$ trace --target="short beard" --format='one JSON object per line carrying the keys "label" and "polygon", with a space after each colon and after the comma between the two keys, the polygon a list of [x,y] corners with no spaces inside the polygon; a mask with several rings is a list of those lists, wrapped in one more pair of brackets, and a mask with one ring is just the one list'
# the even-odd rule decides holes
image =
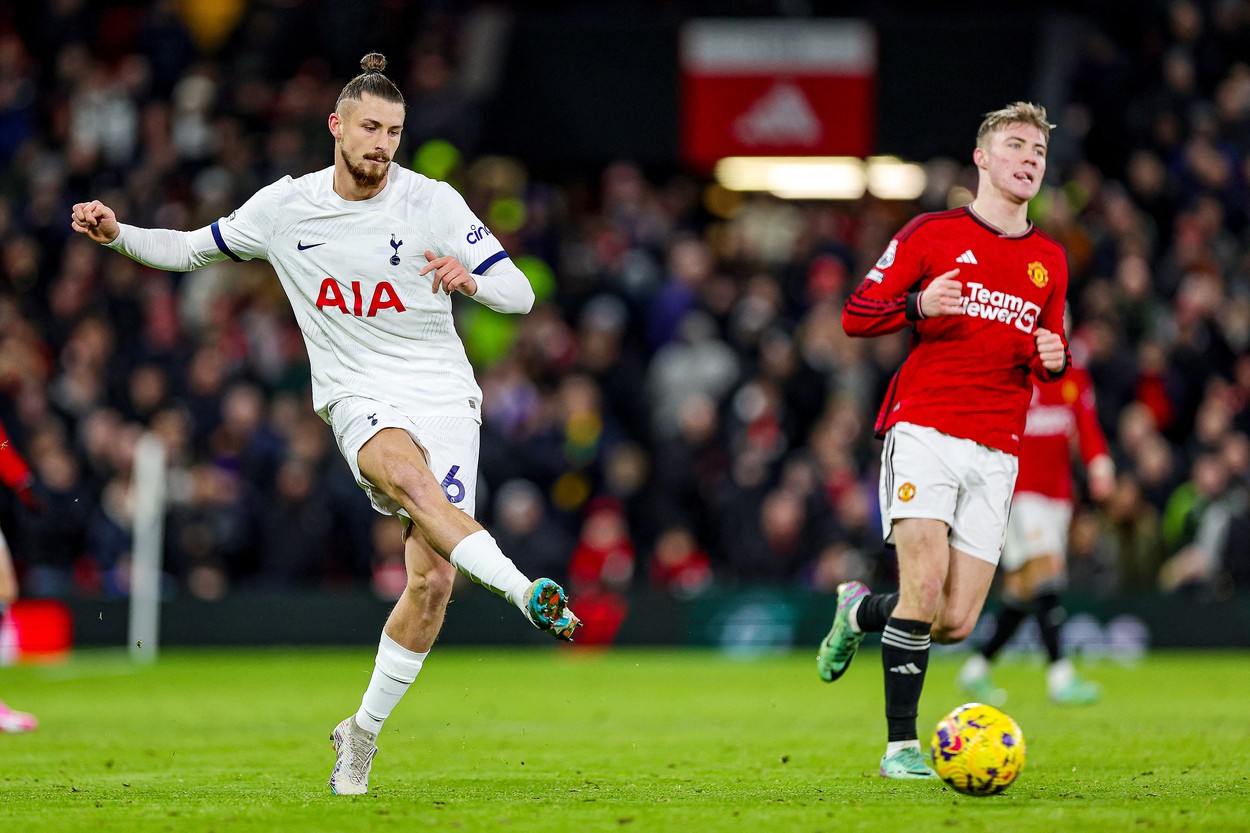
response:
{"label": "short beard", "polygon": [[357,186],[363,188],[373,188],[380,184],[386,176],[389,169],[389,164],[376,168],[372,166],[367,166],[362,163],[353,164],[340,143],[340,155],[345,164],[348,172]]}

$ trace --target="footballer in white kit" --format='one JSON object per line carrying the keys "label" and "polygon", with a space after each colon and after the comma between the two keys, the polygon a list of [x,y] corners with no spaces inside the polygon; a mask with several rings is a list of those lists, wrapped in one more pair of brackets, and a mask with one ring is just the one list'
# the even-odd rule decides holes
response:
{"label": "footballer in white kit", "polygon": [[372,396],[412,414],[479,418],[481,392],[454,327],[450,294],[430,292],[430,281],[420,274],[426,251],[453,256],[480,277],[498,263],[512,267],[479,281],[475,300],[501,312],[528,312],[535,298],[527,280],[510,262],[501,245],[452,187],[391,163],[385,189],[374,198],[349,202],[333,192],[331,167],[299,178],[286,177],[260,190],[233,214],[214,223],[196,242],[209,257],[242,260],[262,258],[270,262],[281,280],[304,335],[312,367],[314,409],[325,418],[330,403],[353,396]]}
{"label": "footballer in white kit", "polygon": [[[279,276],[301,328],[311,362],[314,410],[332,425],[340,447],[357,480],[379,510],[392,514],[404,511],[361,476],[356,458],[361,447],[381,426],[405,428],[428,451],[431,470],[442,480],[449,500],[472,515],[476,490],[478,432],[457,422],[462,419],[480,423],[481,392],[454,325],[450,294],[430,291],[430,281],[419,272],[427,263],[425,251],[454,256],[479,278],[476,300],[501,313],[528,313],[535,297],[526,277],[511,262],[500,244],[452,187],[391,163],[386,189],[371,199],[350,202],[335,194],[332,185],[333,167],[294,179],[289,176],[260,190],[237,211],[210,226],[211,240],[197,240],[214,258],[267,259]],[[438,431],[422,430],[418,422],[435,419]]]}
{"label": "footballer in white kit", "polygon": [[[419,273],[428,262],[424,252],[453,256],[479,277],[475,300],[501,313],[528,313],[534,298],[532,288],[496,239],[452,187],[391,163],[386,187],[372,199],[345,200],[333,191],[333,167],[297,178],[286,177],[260,190],[236,211],[204,228],[187,233],[140,229],[119,223],[120,233],[108,246],[152,267],[185,271],[219,261],[265,259],[275,268],[296,316],[310,358],[314,410],[332,426],[342,453],[376,508],[388,514],[405,514],[395,501],[376,491],[360,473],[357,456],[362,445],[382,427],[403,427],[429,452],[431,471],[462,484],[445,490],[456,505],[473,515],[477,472],[477,432],[446,418],[480,421],[481,392],[453,322],[451,295],[430,290],[430,281]],[[442,448],[434,431],[419,432],[416,420],[435,418],[468,445],[461,449]]]}
{"label": "footballer in white kit", "polygon": [[234,213],[198,230],[187,232],[122,225],[109,207],[96,200],[73,205],[72,229],[154,268],[182,272],[223,260],[265,259],[274,267],[292,306],[310,357],[314,409],[331,426],[343,455],[378,512],[403,515],[407,586],[386,620],[371,679],[356,713],[343,720],[331,733],[336,759],[328,784],[335,794],[364,794],[383,723],[416,678],[440,630],[456,569],[516,605],[533,625],[559,639],[571,640],[581,621],[567,608],[565,590],[550,579],[525,577],[474,518],[482,394],[453,323],[451,293],[460,292],[501,313],[527,313],[535,298],[528,281],[454,188],[393,164],[406,112],[401,92],[383,73],[386,58],[372,52],[361,61],[363,71],[344,87],[326,124],[336,146],[333,166],[298,178],[286,177],[260,190]]}

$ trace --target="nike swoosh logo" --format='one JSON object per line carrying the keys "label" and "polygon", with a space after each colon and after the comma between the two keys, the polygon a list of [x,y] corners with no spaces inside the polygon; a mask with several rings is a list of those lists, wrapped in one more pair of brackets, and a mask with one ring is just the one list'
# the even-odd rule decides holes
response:
{"label": "nike swoosh logo", "polygon": [[297,249],[302,251],[316,247],[324,244],[324,242],[306,245],[302,244],[302,242],[297,242]]}

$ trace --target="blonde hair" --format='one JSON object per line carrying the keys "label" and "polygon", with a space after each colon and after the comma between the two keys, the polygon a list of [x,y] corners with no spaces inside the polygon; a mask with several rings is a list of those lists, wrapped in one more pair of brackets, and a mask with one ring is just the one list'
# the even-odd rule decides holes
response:
{"label": "blonde hair", "polygon": [[987,113],[977,132],[977,145],[983,147],[983,141],[987,136],[1012,124],[1025,124],[1039,129],[1048,143],[1050,131],[1057,126],[1048,122],[1046,109],[1042,105],[1021,101],[1017,101],[1000,109]]}

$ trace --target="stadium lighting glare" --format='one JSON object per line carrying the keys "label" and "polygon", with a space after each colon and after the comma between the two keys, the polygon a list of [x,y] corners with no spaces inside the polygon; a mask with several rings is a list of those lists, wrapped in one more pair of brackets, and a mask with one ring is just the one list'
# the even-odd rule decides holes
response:
{"label": "stadium lighting glare", "polygon": [[765,191],[784,199],[816,199],[851,200],[861,198],[866,191],[881,199],[914,199],[924,191],[926,179],[923,167],[891,157],[873,157],[867,160],[851,157],[728,157],[717,163],[714,174],[720,185],[734,191]]}
{"label": "stadium lighting glare", "polygon": [[859,159],[846,157],[731,157],[722,160],[716,165],[715,176],[724,187],[738,191],[766,191],[786,199],[856,199],[862,196],[866,187],[862,163]]}
{"label": "stadium lighting glare", "polygon": [[893,156],[878,156],[867,159],[867,189],[875,196],[881,199],[912,200],[922,196],[928,181],[924,168],[919,165],[905,162]]}

